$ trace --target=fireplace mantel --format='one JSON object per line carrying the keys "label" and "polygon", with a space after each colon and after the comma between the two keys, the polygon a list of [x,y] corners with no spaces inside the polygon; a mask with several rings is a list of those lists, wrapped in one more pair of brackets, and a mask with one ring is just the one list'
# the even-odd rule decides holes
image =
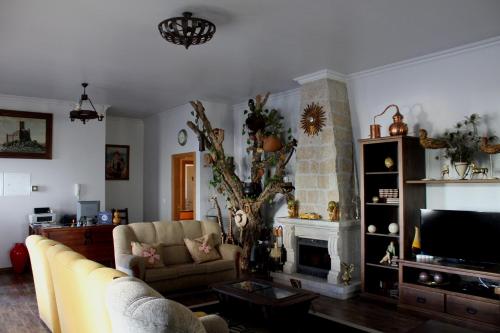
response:
{"label": "fireplace mantel", "polygon": [[[297,237],[328,241],[328,251],[331,261],[331,268],[325,282],[332,287],[335,286],[336,293],[325,293],[329,296],[336,297],[340,293],[340,298],[345,298],[341,290],[343,285],[341,278],[342,272],[341,263],[343,262],[356,265],[353,275],[353,283],[359,286],[360,266],[360,225],[358,221],[350,221],[332,222],[324,220],[308,220],[295,218],[279,217],[275,219],[275,225],[281,225],[283,228],[283,238],[284,246],[287,252],[287,260],[284,265],[283,273],[296,277],[300,275],[297,272]],[[353,288],[348,288],[350,294]],[[321,290],[328,290],[322,287]]]}

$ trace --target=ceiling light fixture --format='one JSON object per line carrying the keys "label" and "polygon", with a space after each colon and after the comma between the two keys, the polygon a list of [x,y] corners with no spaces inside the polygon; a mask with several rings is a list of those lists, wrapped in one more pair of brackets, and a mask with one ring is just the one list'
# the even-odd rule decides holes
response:
{"label": "ceiling light fixture", "polygon": [[171,43],[178,45],[182,45],[187,49],[192,45],[204,44],[212,39],[216,31],[216,26],[211,22],[201,18],[193,17],[191,12],[184,12],[182,17],[173,17],[160,22],[158,26],[160,33],[164,39]]}
{"label": "ceiling light fixture", "polygon": [[[98,114],[91,100],[86,93],[86,88],[88,85],[88,83],[82,83],[83,90],[84,90],[81,96],[79,102],[75,106],[74,110],[70,112],[70,117],[71,121],[78,119],[82,121],[84,125],[87,120],[96,119],[101,122],[105,116],[101,114]],[[84,103],[84,101],[87,101],[91,108],[83,109],[82,106]]]}

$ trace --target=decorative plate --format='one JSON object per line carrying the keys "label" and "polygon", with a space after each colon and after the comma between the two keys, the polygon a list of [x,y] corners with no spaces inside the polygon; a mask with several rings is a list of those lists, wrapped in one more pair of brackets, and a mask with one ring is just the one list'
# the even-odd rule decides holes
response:
{"label": "decorative plate", "polygon": [[183,129],[178,132],[178,143],[182,146],[184,146],[186,144],[187,140],[187,131],[184,129]]}

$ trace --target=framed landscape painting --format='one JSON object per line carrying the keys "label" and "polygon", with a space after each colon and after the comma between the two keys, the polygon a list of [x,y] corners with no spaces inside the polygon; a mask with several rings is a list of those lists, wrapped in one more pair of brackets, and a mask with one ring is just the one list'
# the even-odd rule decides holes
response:
{"label": "framed landscape painting", "polygon": [[106,180],[129,180],[129,164],[130,146],[126,145],[113,145],[107,144],[106,147],[106,171],[105,169]]}
{"label": "framed landscape painting", "polygon": [[39,159],[52,159],[52,135],[53,115],[48,113],[41,113],[18,111],[0,110],[0,158],[16,158]]}

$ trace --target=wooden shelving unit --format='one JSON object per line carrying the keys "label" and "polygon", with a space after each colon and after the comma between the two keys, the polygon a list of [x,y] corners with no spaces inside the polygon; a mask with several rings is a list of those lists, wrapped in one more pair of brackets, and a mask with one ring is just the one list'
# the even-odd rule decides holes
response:
{"label": "wooden shelving unit", "polygon": [[500,179],[463,179],[465,180],[457,179],[447,179],[443,180],[431,179],[423,179],[421,180],[407,180],[406,183],[409,184],[422,184],[433,185],[456,184],[500,184]]}
{"label": "wooden shelving unit", "polygon": [[[399,267],[385,264],[380,264],[380,260],[385,254],[387,247],[391,241],[395,243],[397,255],[401,258],[409,257],[411,253],[411,243],[415,226],[419,224],[419,208],[425,208],[425,186],[416,186],[406,182],[413,179],[421,179],[425,177],[425,154],[416,137],[400,137],[390,137],[360,140],[361,150],[361,174],[362,230],[362,249],[361,262],[362,290],[364,295],[392,302],[398,297],[399,287]],[[397,188],[399,192],[399,203],[372,202],[372,196],[378,196],[381,188]],[[399,223],[399,234],[390,234],[388,230],[389,223]],[[391,170],[387,169],[384,162],[386,157],[391,157],[395,164]],[[372,224],[377,228],[376,233],[367,233],[367,227]]]}

